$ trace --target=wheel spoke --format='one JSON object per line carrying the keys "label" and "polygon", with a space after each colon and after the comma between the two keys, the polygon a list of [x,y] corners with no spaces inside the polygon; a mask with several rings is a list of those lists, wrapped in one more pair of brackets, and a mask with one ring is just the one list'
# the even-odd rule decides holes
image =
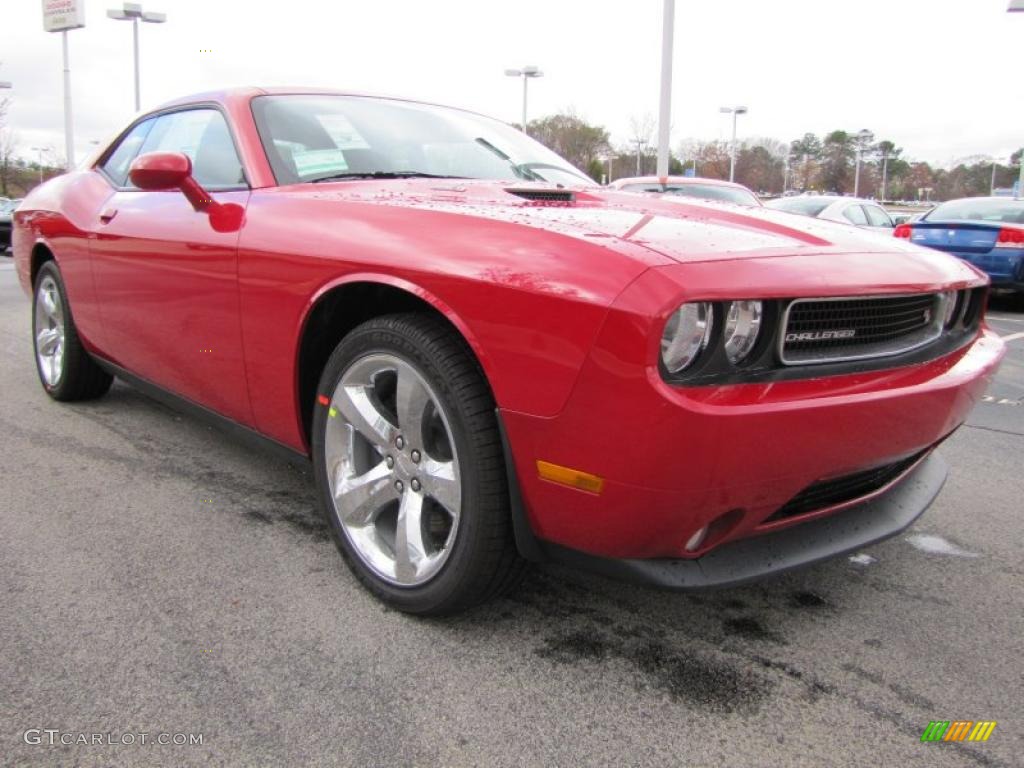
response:
{"label": "wheel spoke", "polygon": [[414,446],[422,449],[423,443],[423,422],[426,410],[431,401],[430,395],[417,374],[410,367],[404,366],[398,369],[396,395],[396,408],[399,427],[401,431]]}
{"label": "wheel spoke", "polygon": [[454,462],[450,461],[442,462],[431,459],[425,459],[422,466],[423,472],[421,481],[423,485],[423,493],[436,501],[454,518],[460,514],[461,492],[460,484],[455,472]]}
{"label": "wheel spoke", "polygon": [[[394,487],[390,471],[383,462],[360,475],[338,478],[335,489],[335,499],[340,518],[347,525],[364,526],[372,522],[381,508],[389,502],[397,498],[397,492]],[[342,472],[348,465],[342,464]]]}
{"label": "wheel spoke", "polygon": [[42,329],[37,336],[37,350],[39,354],[46,356],[51,356],[59,352],[60,343],[62,334],[58,328]]}
{"label": "wheel spoke", "polygon": [[419,566],[426,556],[425,546],[422,534],[422,496],[416,493],[407,492],[402,497],[397,520],[395,539],[395,576],[400,582],[409,583],[415,581]]}
{"label": "wheel spoke", "polygon": [[48,288],[43,291],[42,301],[44,310],[49,317],[56,320],[59,316],[60,308],[60,303],[56,296],[56,291],[52,288]]}
{"label": "wheel spoke", "polygon": [[347,422],[369,441],[381,447],[390,444],[397,431],[373,402],[365,385],[339,387],[333,404],[341,413]]}

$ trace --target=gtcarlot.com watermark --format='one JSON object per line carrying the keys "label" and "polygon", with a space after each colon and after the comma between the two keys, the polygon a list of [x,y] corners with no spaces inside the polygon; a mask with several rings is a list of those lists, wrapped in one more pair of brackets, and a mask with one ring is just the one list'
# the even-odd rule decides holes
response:
{"label": "gtcarlot.com watermark", "polygon": [[121,733],[113,732],[82,732],[62,731],[58,729],[41,729],[35,728],[24,731],[23,740],[27,745],[68,746],[74,745],[91,746],[123,746],[146,745],[175,746],[193,746],[202,745],[204,737],[202,733],[194,733],[178,732],[174,733],[128,732]]}

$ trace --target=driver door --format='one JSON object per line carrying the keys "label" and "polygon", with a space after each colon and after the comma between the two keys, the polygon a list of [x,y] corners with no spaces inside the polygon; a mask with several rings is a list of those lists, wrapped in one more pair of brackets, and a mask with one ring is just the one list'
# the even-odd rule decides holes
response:
{"label": "driver door", "polygon": [[240,231],[215,231],[206,212],[196,212],[180,191],[144,191],[132,187],[126,168],[135,156],[156,151],[185,153],[192,161],[194,178],[220,203],[235,203],[245,208],[251,194],[224,115],[213,107],[178,110],[150,119],[138,150],[108,167],[119,154],[119,146],[100,170],[115,188],[96,212],[92,227],[91,258],[108,353],[114,362],[143,379],[241,423],[251,425],[253,420],[246,386],[239,311],[237,248]]}

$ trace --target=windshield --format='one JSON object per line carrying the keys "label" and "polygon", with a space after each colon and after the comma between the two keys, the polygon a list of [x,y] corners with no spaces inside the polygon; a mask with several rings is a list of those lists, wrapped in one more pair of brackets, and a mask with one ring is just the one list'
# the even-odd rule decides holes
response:
{"label": "windshield", "polygon": [[816,217],[832,203],[832,200],[809,197],[794,197],[773,200],[766,203],[767,207],[775,209],[808,216]]}
{"label": "windshield", "polygon": [[940,205],[924,217],[924,221],[959,221],[964,220],[1015,223],[1024,223],[1024,201],[1009,199],[974,198],[951,201]]}
{"label": "windshield", "polygon": [[674,184],[663,185],[656,183],[639,184],[625,184],[622,190],[636,192],[650,192],[715,201],[723,201],[748,206],[760,206],[760,203],[753,193],[745,189],[720,185],[698,184]]}
{"label": "windshield", "polygon": [[426,176],[546,182],[573,186],[595,183],[553,152],[513,128],[495,120],[459,110],[404,101],[356,96],[310,95],[260,96],[252,100],[254,117],[269,160],[279,185],[333,178]]}

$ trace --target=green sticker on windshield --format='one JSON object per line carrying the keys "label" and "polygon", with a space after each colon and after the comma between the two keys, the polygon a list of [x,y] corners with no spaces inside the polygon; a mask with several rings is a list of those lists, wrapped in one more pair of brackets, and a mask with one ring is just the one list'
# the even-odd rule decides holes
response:
{"label": "green sticker on windshield", "polygon": [[345,172],[348,168],[343,152],[337,149],[322,149],[318,150],[294,151],[292,155],[298,174],[303,177],[317,175]]}

